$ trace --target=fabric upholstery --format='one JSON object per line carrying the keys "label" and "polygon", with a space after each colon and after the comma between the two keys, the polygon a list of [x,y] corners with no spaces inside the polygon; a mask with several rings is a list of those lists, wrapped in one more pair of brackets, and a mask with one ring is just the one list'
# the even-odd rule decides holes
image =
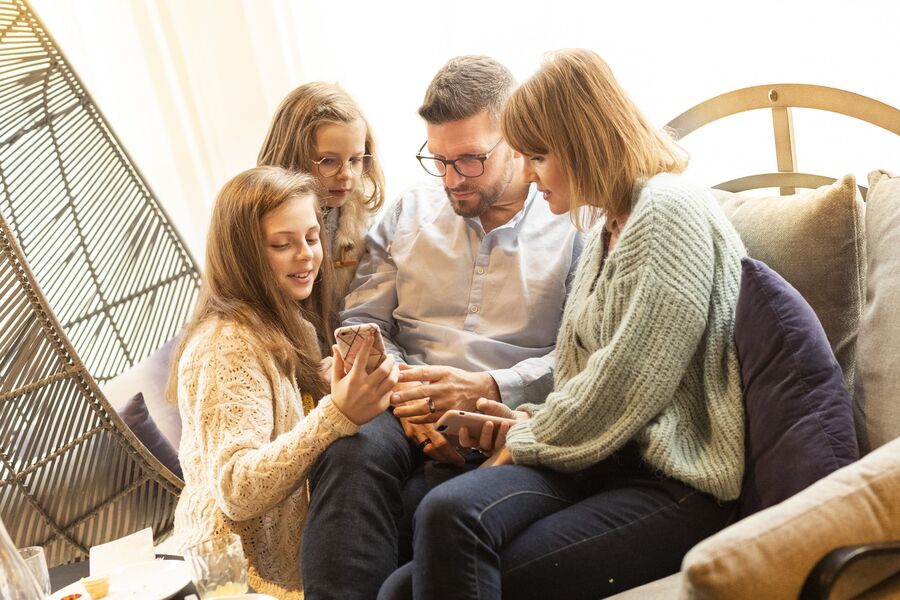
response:
{"label": "fabric upholstery", "polygon": [[863,450],[867,451],[900,436],[900,366],[897,361],[900,356],[900,178],[883,171],[875,171],[869,174],[869,189],[866,212],[867,284],[866,304],[862,314],[858,344],[856,399],[861,416],[860,439]]}
{"label": "fabric upholstery", "polygon": [[882,542],[900,539],[900,438],[883,446],[856,462],[835,472],[780,504],[750,516],[723,530],[694,547],[686,556],[682,565],[683,580],[679,597],[705,600],[796,599],[807,574],[821,557],[834,548],[845,545]]}
{"label": "fabric upholstery", "polygon": [[105,384],[102,388],[103,393],[117,412],[121,412],[125,405],[136,393],[140,392],[150,416],[158,429],[171,446],[177,449],[180,443],[181,433],[181,420],[177,404],[167,401],[165,394],[172,356],[181,336],[176,336],[140,362]]}
{"label": "fabric upholstery", "polygon": [[151,417],[144,401],[143,395],[139,391],[118,411],[119,415],[134,434],[143,444],[159,461],[180,478],[184,478],[178,458],[177,450],[162,434]]}
{"label": "fabric upholstery", "polygon": [[681,587],[683,576],[680,571],[667,577],[653,581],[638,587],[608,597],[607,600],[672,600],[677,598],[678,592]]}
{"label": "fabric upholstery", "polygon": [[812,306],[821,322],[844,374],[849,390],[853,393],[857,331],[864,298],[865,274],[864,206],[851,174],[830,185],[788,196],[761,198],[714,190],[723,209],[738,231],[751,256],[764,262],[791,283]]}
{"label": "fabric upholstery", "polygon": [[740,499],[741,517],[778,503],[832,472],[856,460],[859,456],[851,401],[839,366],[833,354],[823,329],[811,307],[798,292],[779,275],[762,262],[746,257],[742,261],[742,276],[735,321],[735,338],[740,361],[746,411],[746,468]]}

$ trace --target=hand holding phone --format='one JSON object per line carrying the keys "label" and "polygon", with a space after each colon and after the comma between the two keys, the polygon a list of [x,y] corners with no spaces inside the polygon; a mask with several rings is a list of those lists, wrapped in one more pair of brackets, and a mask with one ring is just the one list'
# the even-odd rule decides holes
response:
{"label": "hand holding phone", "polygon": [[374,324],[365,324],[341,327],[335,330],[335,339],[344,364],[344,374],[349,373],[363,343],[368,337],[373,337],[374,341],[366,363],[366,371],[370,373],[379,366],[386,356],[383,340],[378,326]]}
{"label": "hand holding phone", "polygon": [[436,422],[436,429],[444,435],[459,435],[459,430],[464,427],[468,429],[469,436],[477,440],[481,438],[482,430],[483,426],[489,422],[494,423],[494,431],[497,431],[502,424],[507,423],[512,427],[518,420],[514,418],[509,418],[459,410],[449,410]]}

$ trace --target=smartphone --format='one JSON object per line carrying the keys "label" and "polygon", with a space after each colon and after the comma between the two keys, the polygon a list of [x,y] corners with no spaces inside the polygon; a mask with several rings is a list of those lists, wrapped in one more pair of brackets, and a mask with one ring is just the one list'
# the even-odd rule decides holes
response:
{"label": "smartphone", "polygon": [[459,435],[459,429],[463,427],[467,427],[469,431],[469,435],[476,439],[480,438],[483,425],[488,422],[493,422],[495,426],[495,432],[502,423],[516,424],[517,420],[513,418],[508,418],[493,416],[481,413],[471,412],[459,410],[449,410],[436,423],[436,429],[444,435]]}
{"label": "smartphone", "polygon": [[370,337],[374,337],[374,342],[370,350],[365,370],[370,373],[381,364],[386,357],[384,345],[380,330],[377,325],[369,323],[358,325],[339,327],[334,333],[337,345],[344,362],[345,374],[349,372],[365,340]]}

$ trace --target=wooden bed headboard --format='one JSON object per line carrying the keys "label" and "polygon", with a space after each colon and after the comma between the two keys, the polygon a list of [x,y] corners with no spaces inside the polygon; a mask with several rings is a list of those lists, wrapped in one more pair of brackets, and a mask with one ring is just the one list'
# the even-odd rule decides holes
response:
{"label": "wooden bed headboard", "polygon": [[[774,84],[749,87],[726,93],[707,100],[682,113],[666,125],[678,140],[699,128],[722,118],[749,110],[769,108],[772,112],[777,168],[778,172],[762,173],[733,179],[713,186],[718,189],[735,192],[764,188],[779,187],[782,195],[793,194],[796,188],[814,188],[834,182],[835,178],[796,171],[796,157],[791,108],[817,109],[841,114],[859,119],[900,135],[900,109],[868,97],[836,88],[802,84]],[[865,197],[866,188],[860,187],[861,194]]]}

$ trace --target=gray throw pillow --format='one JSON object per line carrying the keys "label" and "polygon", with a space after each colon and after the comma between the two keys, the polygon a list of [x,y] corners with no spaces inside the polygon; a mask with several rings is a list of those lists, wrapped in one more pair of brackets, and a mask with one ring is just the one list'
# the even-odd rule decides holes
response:
{"label": "gray throw pillow", "polygon": [[900,356],[900,178],[884,171],[875,171],[869,174],[869,191],[866,204],[867,290],[866,301],[859,332],[856,389],[856,400],[864,416],[860,433],[862,448],[866,451],[876,448],[900,436],[900,369],[897,361]]}
{"label": "gray throw pillow", "polygon": [[865,289],[865,246],[864,227],[865,207],[852,175],[847,175],[830,185],[792,195],[763,198],[713,190],[724,211],[740,235],[751,257],[762,261],[787,280],[811,305],[824,329],[844,376],[848,388],[853,394],[857,336]]}

